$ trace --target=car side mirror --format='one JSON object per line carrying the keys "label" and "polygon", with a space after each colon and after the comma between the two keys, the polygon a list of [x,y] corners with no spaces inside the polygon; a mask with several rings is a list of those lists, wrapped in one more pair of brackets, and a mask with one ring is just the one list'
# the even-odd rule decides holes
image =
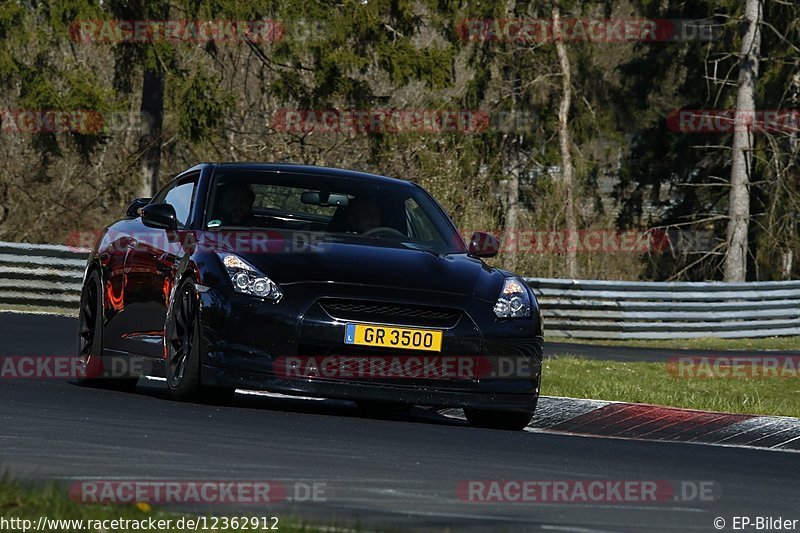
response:
{"label": "car side mirror", "polygon": [[126,216],[136,218],[140,216],[140,211],[142,208],[150,203],[151,198],[137,198],[131,202],[126,211]]}
{"label": "car side mirror", "polygon": [[483,232],[474,232],[470,240],[468,252],[471,256],[488,258],[496,256],[499,250],[500,244],[498,238],[491,234]]}
{"label": "car side mirror", "polygon": [[176,212],[172,205],[163,203],[157,204],[149,204],[141,209],[142,217],[142,222],[145,226],[173,231],[177,230],[178,224]]}

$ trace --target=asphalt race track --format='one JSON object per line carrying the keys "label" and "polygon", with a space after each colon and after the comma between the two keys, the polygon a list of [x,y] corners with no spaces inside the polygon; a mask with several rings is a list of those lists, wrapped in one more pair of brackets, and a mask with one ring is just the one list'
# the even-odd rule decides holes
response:
{"label": "asphalt race track", "polygon": [[[374,528],[497,531],[715,531],[713,519],[723,517],[730,532],[733,516],[798,518],[800,459],[797,453],[684,444],[591,438],[529,431],[509,432],[469,428],[464,423],[421,408],[393,419],[365,417],[351,402],[238,394],[231,406],[213,406],[177,403],[166,399],[163,383],[143,379],[136,394],[83,388],[64,381],[7,379],[0,383],[0,468],[21,479],[82,478],[119,478],[173,480],[278,480],[284,482],[325,483],[326,502],[284,502],[248,511],[259,515],[302,518],[345,526],[359,524]],[[568,479],[714,481],[719,488],[714,502],[677,502],[593,504],[579,503],[466,503],[457,497],[456,487],[461,480],[564,480]],[[2,355],[71,354],[74,320],[42,315],[1,314]]]}

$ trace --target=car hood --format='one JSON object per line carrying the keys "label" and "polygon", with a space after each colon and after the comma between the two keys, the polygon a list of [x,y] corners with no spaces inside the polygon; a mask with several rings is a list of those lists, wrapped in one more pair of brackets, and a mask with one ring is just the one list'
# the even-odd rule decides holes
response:
{"label": "car hood", "polygon": [[286,252],[282,249],[270,251],[268,243],[265,251],[220,250],[236,254],[279,284],[307,282],[333,282],[392,287],[414,290],[438,291],[471,296],[493,302],[499,293],[505,275],[502,271],[490,267],[480,260],[463,253],[439,255],[423,250],[411,248],[412,244],[392,246],[343,242],[322,242],[315,245],[297,246],[298,250]]}

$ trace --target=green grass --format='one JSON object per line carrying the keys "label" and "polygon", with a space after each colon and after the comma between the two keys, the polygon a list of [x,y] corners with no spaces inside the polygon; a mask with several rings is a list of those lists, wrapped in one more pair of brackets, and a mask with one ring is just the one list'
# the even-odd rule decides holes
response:
{"label": "green grass", "polygon": [[[211,527],[211,514],[189,514],[170,512],[143,504],[118,505],[84,504],[69,499],[67,486],[53,482],[45,487],[37,487],[13,480],[6,476],[0,476],[0,520],[14,518],[31,520],[33,530],[42,516],[50,519],[99,520],[115,520],[120,519],[141,521],[152,517],[156,520],[172,519],[172,527],[161,531],[187,531],[176,529],[175,524],[182,517],[194,519],[198,516],[207,516],[207,525]],[[249,513],[253,516],[279,517],[277,531],[290,533],[303,532],[314,533],[324,528],[302,524],[300,520],[295,519],[262,506]],[[84,522],[83,530],[73,526],[47,530],[61,533],[114,532],[158,532],[158,528],[148,529],[147,523],[143,529],[138,529],[132,524],[127,528],[110,528],[106,529],[88,528]],[[212,531],[269,531],[246,526],[242,524],[237,528],[219,528]],[[22,527],[12,528],[8,523],[6,528],[0,527],[0,531],[22,531]],[[351,529],[325,527],[324,531],[356,531]],[[219,517],[226,516],[225,512],[219,512],[212,515]],[[268,525],[272,526],[272,521],[268,521]],[[240,512],[235,516],[243,516]]]}
{"label": "green grass", "polygon": [[666,363],[617,362],[590,360],[568,357],[560,357],[544,361],[542,384],[542,395],[560,396],[655,404],[686,408],[734,413],[758,414],[800,417],[800,378],[678,378],[668,373]]}
{"label": "green grass", "polygon": [[552,337],[546,339],[550,342],[618,346],[696,350],[791,350],[800,351],[800,336],[789,336],[785,337],[748,338],[738,339],[703,338],[683,339],[646,340],[634,339],[627,340],[614,339],[584,339]]}

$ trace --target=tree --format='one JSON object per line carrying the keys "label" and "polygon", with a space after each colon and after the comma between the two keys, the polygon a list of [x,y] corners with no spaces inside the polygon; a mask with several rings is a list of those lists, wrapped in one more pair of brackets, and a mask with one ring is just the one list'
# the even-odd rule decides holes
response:
{"label": "tree", "polygon": [[753,134],[751,121],[755,119],[755,92],[759,66],[760,44],[760,26],[762,17],[761,0],[747,0],[744,14],[736,104],[736,114],[732,146],[732,161],[728,210],[727,247],[724,268],[724,280],[730,282],[740,282],[746,279],[748,251],[748,229],[750,214],[750,178],[752,167]]}
{"label": "tree", "polygon": [[[572,82],[570,61],[563,39],[559,36],[555,36],[555,44],[559,62],[561,78],[561,93],[558,111],[558,130],[561,159],[561,177],[565,198],[565,223],[568,237],[566,249],[566,263],[567,275],[572,278],[578,278],[577,247],[572,244],[573,240],[577,238],[577,221],[575,206],[574,166],[572,160],[572,143],[569,125],[569,118],[571,103]],[[553,26],[559,29],[561,20],[558,0],[554,0],[552,10]]]}
{"label": "tree", "polygon": [[[141,155],[142,183],[141,197],[150,197],[154,196],[159,187],[159,179],[163,138],[164,97],[165,89],[165,74],[162,62],[156,57],[151,57],[143,67],[141,98],[141,114],[143,118],[139,144]],[[169,6],[168,2],[162,2],[156,9],[159,13],[155,18],[161,17],[168,20]]]}
{"label": "tree", "polygon": [[[141,118],[138,145],[138,154],[141,177],[137,195],[143,197],[152,197],[158,189],[162,154],[164,105],[166,78],[165,63],[171,63],[166,56],[170,56],[171,47],[146,42],[144,43],[118,43],[115,47],[115,85],[122,94],[132,94],[133,74],[141,68],[142,78],[140,97],[140,114]],[[168,0],[160,0],[151,2],[143,1],[111,0],[106,6],[112,15],[119,20],[169,20],[170,4]]]}

